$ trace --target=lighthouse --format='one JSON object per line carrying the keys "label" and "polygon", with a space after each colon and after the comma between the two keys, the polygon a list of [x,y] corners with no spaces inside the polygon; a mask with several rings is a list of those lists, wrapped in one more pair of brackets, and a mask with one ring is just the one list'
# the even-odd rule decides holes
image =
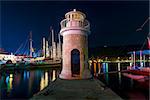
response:
{"label": "lighthouse", "polygon": [[91,78],[91,74],[88,65],[88,36],[90,33],[90,24],[86,19],[86,15],[83,13],[74,9],[74,10],[69,12],[65,14],[65,19],[60,22],[61,26],[60,35],[64,36],[63,37],[62,58],[63,56],[62,66],[62,70],[59,76],[62,79],[86,79]]}

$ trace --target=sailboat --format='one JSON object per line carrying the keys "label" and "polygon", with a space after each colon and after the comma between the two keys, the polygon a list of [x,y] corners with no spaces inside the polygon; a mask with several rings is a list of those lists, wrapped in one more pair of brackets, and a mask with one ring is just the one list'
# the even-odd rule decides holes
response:
{"label": "sailboat", "polygon": [[[150,52],[150,32],[149,32],[146,38],[144,43],[143,44],[142,48],[140,49],[142,49],[146,41],[147,41],[147,50],[142,50],[136,51],[128,52],[128,54],[131,54],[131,58],[134,58],[132,59],[133,61],[133,65],[129,65],[133,67],[129,68],[130,69],[141,69],[142,68],[143,70],[143,67],[150,67],[150,63],[146,64],[148,65],[145,64],[146,56],[149,61],[150,59],[149,60]],[[144,23],[145,24],[141,24],[143,25],[135,31],[141,31],[145,25],[150,19],[150,17],[148,17]],[[134,56],[139,55],[140,57],[140,66],[139,68],[136,64],[136,57]]]}
{"label": "sailboat", "polygon": [[43,60],[45,64],[56,65],[57,64],[61,64],[62,56],[62,48],[61,50],[62,46],[61,48],[62,44],[60,38],[60,34],[58,34],[58,43],[55,39],[55,35],[54,31],[50,26],[50,34],[51,40],[49,37],[49,41],[45,39],[47,38],[43,37],[43,43],[42,48],[44,60]]}
{"label": "sailboat", "polygon": [[[123,73],[124,76],[132,79],[138,82],[141,86],[142,87],[146,87],[144,88],[149,89],[150,73],[150,62],[148,61],[148,63],[146,66],[145,61],[145,56],[148,55],[148,59],[149,60],[150,60],[149,58],[150,56],[150,33],[148,33],[147,38],[148,50],[144,50],[129,52],[128,54],[134,55],[133,56],[133,66],[129,66],[128,69],[129,70],[125,73]],[[138,66],[136,66],[136,62],[135,55],[140,55],[140,67]],[[141,27],[140,29],[137,29],[137,31],[142,30],[142,29],[146,23],[150,20],[150,17],[148,17],[148,18]],[[144,56],[142,61],[142,55]]]}
{"label": "sailboat", "polygon": [[[42,42],[42,55],[39,57],[37,57],[32,60],[30,60],[30,65],[32,66],[36,66],[51,65],[59,65],[60,67],[61,63],[62,55],[61,56],[62,52],[61,54],[62,51],[61,46],[62,46],[60,38],[60,36],[58,33],[58,41],[59,42],[55,41],[55,36],[54,31],[51,27],[50,30],[50,32],[51,40],[50,37],[48,41],[45,37],[43,37]],[[32,41],[31,37],[32,37],[30,34],[30,57],[32,57]]]}
{"label": "sailboat", "polygon": [[[54,35],[54,31],[55,30],[51,29],[51,35],[52,35],[51,39],[52,45],[50,46],[48,42],[50,42],[45,39],[47,38],[43,38],[43,43],[42,52],[38,52],[41,53],[43,53],[43,56],[35,56],[33,55],[35,52],[33,48],[32,31],[30,31],[29,36],[26,40],[24,44],[23,42],[17,50],[16,50],[15,54],[13,54],[11,55],[13,59],[9,59],[13,61],[13,66],[17,67],[18,68],[25,68],[22,66],[33,66],[54,65],[60,65],[61,63],[62,56],[61,55],[61,47],[62,45],[60,39],[60,35],[57,36],[59,36],[58,39],[59,41],[57,42],[53,39],[55,38]],[[5,66],[9,64],[4,64],[4,66]]]}

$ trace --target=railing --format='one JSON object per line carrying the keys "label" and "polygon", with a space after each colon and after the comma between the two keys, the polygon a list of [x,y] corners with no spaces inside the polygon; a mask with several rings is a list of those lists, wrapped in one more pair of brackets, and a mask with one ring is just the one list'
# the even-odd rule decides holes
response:
{"label": "railing", "polygon": [[90,30],[90,25],[88,21],[87,20],[81,21],[74,20],[70,21],[69,21],[66,19],[65,19],[61,21],[61,29],[65,28],[74,27],[79,27],[84,28],[88,30]]}
{"label": "railing", "polygon": [[[99,60],[101,61],[95,60],[89,60],[89,62],[93,62],[98,63],[96,62],[107,63],[124,63],[129,62],[127,63],[132,62],[134,61],[130,60]],[[144,62],[150,62],[150,60],[142,60],[143,63]],[[140,62],[141,60],[136,60],[136,62]]]}

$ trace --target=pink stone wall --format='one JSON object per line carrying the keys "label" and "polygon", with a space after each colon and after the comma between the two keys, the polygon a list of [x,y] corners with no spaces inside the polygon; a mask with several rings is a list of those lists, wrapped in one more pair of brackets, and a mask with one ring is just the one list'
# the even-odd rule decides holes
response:
{"label": "pink stone wall", "polygon": [[[82,77],[82,74],[86,66],[87,69],[88,63],[87,64],[88,56],[88,45],[87,36],[83,35],[83,33],[81,34],[68,34],[64,36],[63,37],[63,67],[62,72],[61,74],[69,78],[70,77],[72,77],[71,70],[71,51],[74,49],[78,49],[80,52],[80,77]],[[85,56],[85,61],[84,58],[84,54]]]}

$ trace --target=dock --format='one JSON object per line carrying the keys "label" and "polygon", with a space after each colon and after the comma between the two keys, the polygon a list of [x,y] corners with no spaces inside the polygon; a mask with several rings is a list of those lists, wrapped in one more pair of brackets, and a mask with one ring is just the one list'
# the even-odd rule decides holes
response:
{"label": "dock", "polygon": [[96,79],[79,80],[64,80],[57,78],[56,81],[51,83],[51,85],[50,85],[43,90],[34,95],[30,100],[122,100],[122,98],[115,93],[109,88],[105,86],[102,82]]}
{"label": "dock", "polygon": [[45,64],[46,65],[42,65],[30,66],[22,66],[20,67],[16,66],[4,67],[0,67],[0,73],[1,71],[10,70],[32,70],[36,69],[49,68],[54,68],[52,69],[57,68],[61,68],[61,64],[57,64],[53,65]]}

